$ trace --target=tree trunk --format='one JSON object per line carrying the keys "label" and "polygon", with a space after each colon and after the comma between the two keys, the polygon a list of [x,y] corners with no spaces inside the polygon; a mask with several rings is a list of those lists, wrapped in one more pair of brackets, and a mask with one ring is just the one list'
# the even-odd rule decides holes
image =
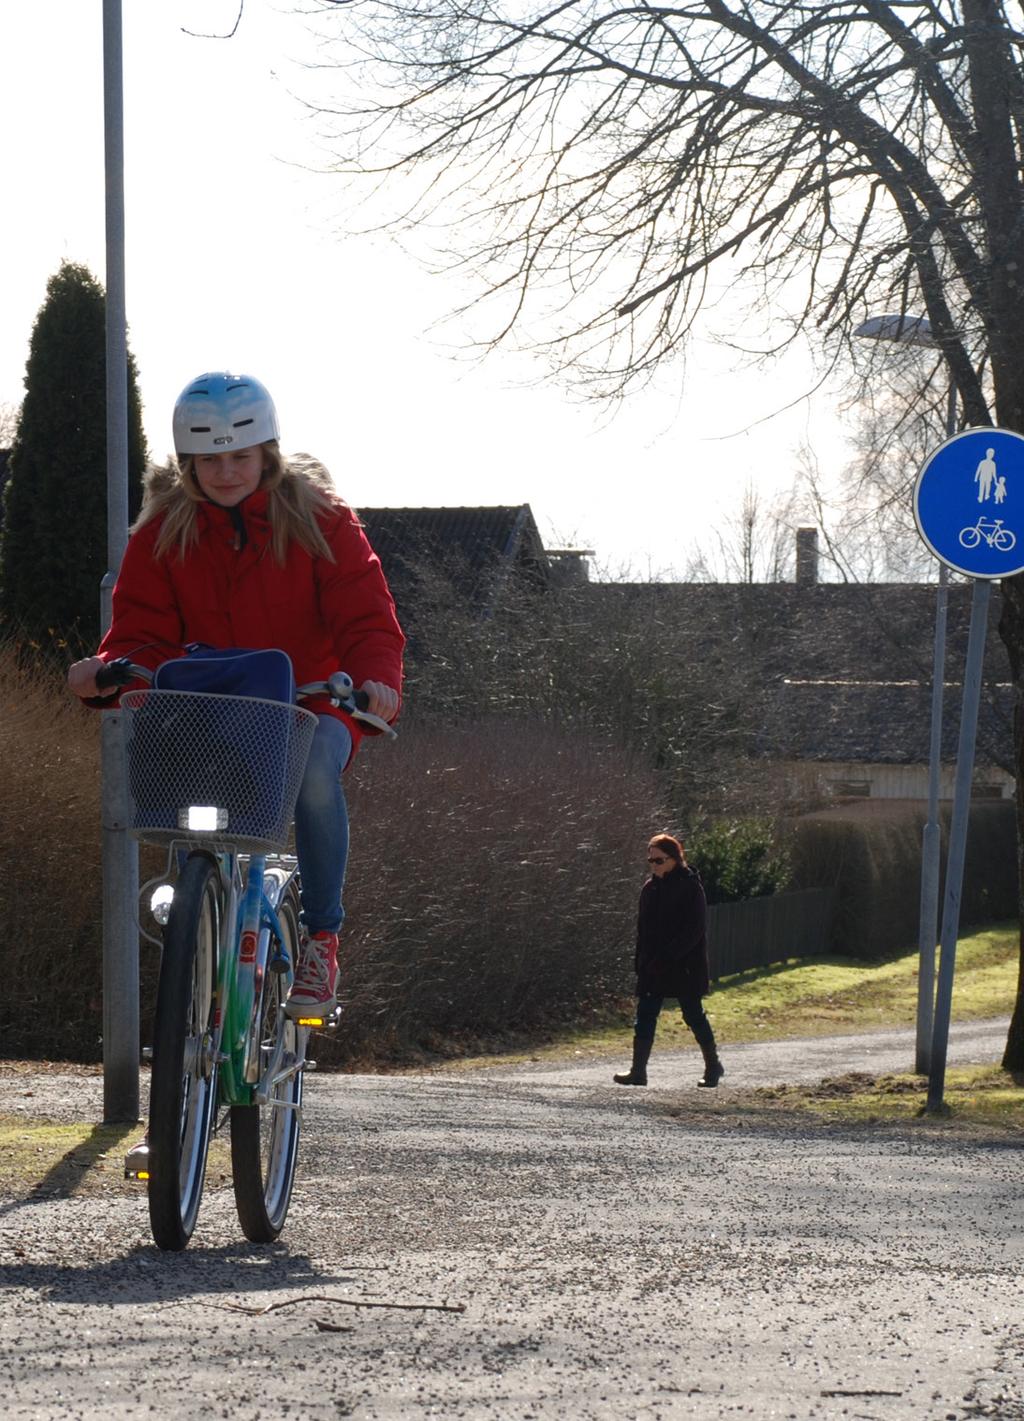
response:
{"label": "tree trunk", "polygon": [[[1001,428],[1024,434],[1024,287],[1019,266],[1024,224],[1024,200],[1014,138],[1014,99],[1019,78],[1000,6],[993,0],[962,0],[976,137],[975,176],[983,219],[990,286],[988,309],[982,312],[987,330],[997,421]],[[1024,715],[1022,709],[1024,662],[1024,573],[1002,581],[1003,605],[999,629],[1009,657],[1015,691],[1014,744],[1017,783],[1018,914],[1024,922],[1024,815],[1021,788],[1024,783]],[[1016,1000],[1003,1061],[1006,1070],[1024,1070],[1024,940],[1022,936]]]}
{"label": "tree trunk", "polygon": [[[1018,790],[1016,800],[1018,874],[1018,900],[1024,904],[1024,798],[1019,791],[1024,779],[1022,772],[1022,746],[1024,742],[1024,711],[1022,707],[1022,666],[1024,662],[1024,573],[1002,582],[1003,606],[999,626],[1000,635],[1007,648],[1015,691],[1014,724],[1014,741],[1017,758],[1017,774]],[[1016,1000],[1002,1062],[1004,1069],[1011,1071],[1024,1071],[1024,914],[1021,914],[1022,929]]]}

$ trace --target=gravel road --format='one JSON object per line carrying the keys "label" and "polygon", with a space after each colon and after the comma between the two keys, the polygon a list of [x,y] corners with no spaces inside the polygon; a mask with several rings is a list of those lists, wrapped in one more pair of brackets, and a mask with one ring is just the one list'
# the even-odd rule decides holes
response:
{"label": "gravel road", "polygon": [[[181,1417],[272,1418],[465,1418],[469,1421],[653,1421],[657,1418],[814,1418],[818,1421],[994,1417],[1024,1421],[1024,1210],[1019,1143],[956,1135],[938,1126],[839,1128],[743,1111],[737,1086],[819,1078],[839,1071],[908,1069],[914,1046],[907,1032],[733,1049],[718,1093],[694,1091],[695,1053],[656,1056],[661,1087],[626,1091],[609,1084],[613,1063],[588,1061],[395,1076],[323,1076],[310,1080],[301,1175],[283,1242],[265,1249],[241,1241],[229,1187],[214,1168],[194,1243],[185,1255],[161,1255],[149,1244],[145,1200],[111,1176],[107,1190],[0,1200],[0,1356],[5,1418]],[[97,1120],[100,1084],[96,1076],[0,1073],[0,1113]],[[1006,1023],[955,1030],[949,1059],[997,1060]]]}

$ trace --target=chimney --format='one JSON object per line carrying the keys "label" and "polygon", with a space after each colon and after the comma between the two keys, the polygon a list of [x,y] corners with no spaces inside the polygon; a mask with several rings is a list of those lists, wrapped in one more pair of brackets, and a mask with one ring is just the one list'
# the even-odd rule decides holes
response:
{"label": "chimney", "polygon": [[818,583],[818,529],[813,527],[799,527],[796,531],[796,570],[795,581],[798,586],[812,586]]}

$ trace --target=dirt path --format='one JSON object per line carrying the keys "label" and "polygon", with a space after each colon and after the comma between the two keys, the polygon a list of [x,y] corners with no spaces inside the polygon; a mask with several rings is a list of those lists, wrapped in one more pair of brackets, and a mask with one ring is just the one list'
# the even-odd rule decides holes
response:
{"label": "dirt path", "polygon": [[[240,1242],[229,1186],[214,1171],[194,1245],[184,1256],[161,1256],[147,1243],[145,1200],[112,1180],[105,1193],[14,1198],[0,1204],[0,1330],[5,1416],[30,1418],[120,1416],[362,1418],[629,1421],[652,1418],[920,1418],[1024,1417],[1024,1213],[1020,1147],[1002,1140],[960,1139],[933,1127],[886,1131],[751,1120],[729,1109],[729,1094],[623,1091],[589,1075],[591,1063],[557,1072],[542,1068],[388,1077],[324,1077],[311,1080],[302,1173],[284,1242],[268,1249]],[[87,1110],[98,1084],[94,1077],[56,1077],[37,1095],[39,1078],[0,1074],[0,1110],[36,1111],[63,1078],[63,1110]],[[775,1080],[758,1046],[733,1053],[730,1081],[750,1070]],[[689,1079],[694,1057],[662,1063]]]}

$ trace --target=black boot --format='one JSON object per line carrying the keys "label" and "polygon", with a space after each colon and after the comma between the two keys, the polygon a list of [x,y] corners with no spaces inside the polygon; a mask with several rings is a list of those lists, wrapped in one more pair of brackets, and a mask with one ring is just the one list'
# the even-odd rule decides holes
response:
{"label": "black boot", "polygon": [[633,1049],[632,1066],[628,1073],[615,1074],[613,1078],[614,1082],[621,1085],[646,1086],[648,1082],[646,1069],[654,1041],[648,1040],[642,1040],[634,1035],[633,1042]]}
{"label": "black boot", "polygon": [[704,1058],[705,1066],[704,1076],[697,1082],[698,1087],[711,1088],[717,1087],[725,1072],[717,1054],[716,1045],[713,1038],[708,1044],[701,1043],[701,1047]]}

